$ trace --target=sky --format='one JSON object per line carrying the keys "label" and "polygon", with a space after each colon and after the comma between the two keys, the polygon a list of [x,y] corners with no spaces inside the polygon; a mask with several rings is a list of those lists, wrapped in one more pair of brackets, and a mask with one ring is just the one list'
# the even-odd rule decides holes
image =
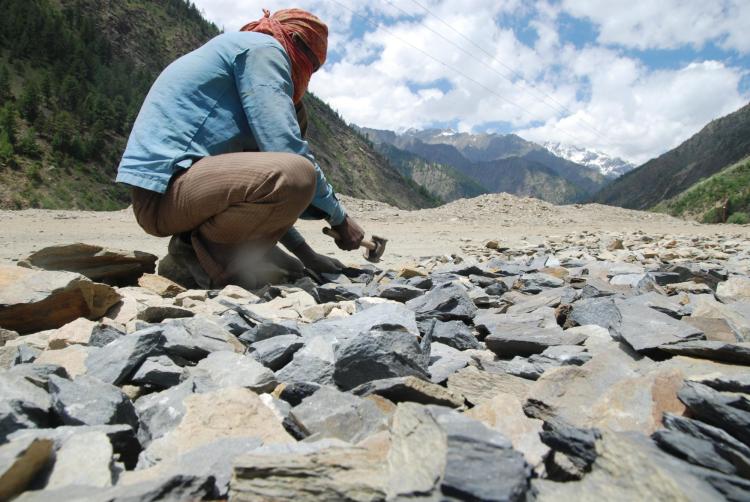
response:
{"label": "sky", "polygon": [[750,100],[750,0],[440,0],[297,0],[294,4],[277,0],[193,0],[204,16],[228,32],[262,16],[262,10],[300,7],[316,14],[329,25],[328,61],[311,79],[309,89],[341,114],[347,122],[361,126],[400,131],[411,128],[448,128],[462,132],[514,133],[530,141],[564,143],[597,150],[640,164],[675,147],[714,119],[735,111]]}

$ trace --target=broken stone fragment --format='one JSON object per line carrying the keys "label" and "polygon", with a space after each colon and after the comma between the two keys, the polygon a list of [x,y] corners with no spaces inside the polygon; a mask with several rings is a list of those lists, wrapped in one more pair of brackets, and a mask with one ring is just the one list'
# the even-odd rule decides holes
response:
{"label": "broken stone fragment", "polygon": [[522,378],[508,374],[490,373],[470,366],[455,373],[448,378],[447,389],[462,396],[473,405],[478,405],[494,397],[501,392],[514,395],[524,402],[531,387],[532,382]]}
{"label": "broken stone fragment", "polygon": [[62,422],[67,425],[103,425],[126,424],[136,430],[138,426],[138,419],[132,403],[117,387],[100,381],[95,378],[83,375],[72,381],[52,375],[49,380],[50,391],[53,409]]}
{"label": "broken stone fragment", "polygon": [[414,311],[418,320],[433,318],[443,321],[456,320],[471,322],[476,312],[477,308],[460,282],[452,281],[436,286],[425,294],[406,302],[406,306]]}
{"label": "broken stone fragment", "polygon": [[249,347],[251,351],[249,355],[271,370],[275,371],[280,369],[290,362],[295,352],[304,346],[304,342],[302,338],[294,334],[288,334],[270,338],[253,343]]}
{"label": "broken stone fragment", "polygon": [[745,365],[750,365],[750,343],[727,343],[715,341],[701,340],[691,340],[661,345],[658,349],[673,354],[709,359],[732,364]]}
{"label": "broken stone fragment", "polygon": [[53,453],[53,441],[45,439],[28,438],[30,439],[19,439],[0,446],[0,499],[9,500],[22,493],[34,478],[49,462]]}
{"label": "broken stone fragment", "polygon": [[138,278],[138,286],[149,290],[164,298],[172,298],[182,293],[187,292],[185,288],[165,277],[148,273],[150,274],[145,274]]}
{"label": "broken stone fragment", "polygon": [[78,243],[73,244],[47,247],[30,255],[23,262],[31,267],[53,271],[66,271],[78,273],[87,277],[93,281],[119,286],[134,285],[141,275],[154,272],[157,259],[155,255],[139,251],[128,251],[104,248],[100,246]]}
{"label": "broken stone fragment", "polygon": [[86,359],[87,374],[107,383],[118,385],[124,383],[133,374],[146,358],[163,353],[165,341],[161,325],[139,331],[120,338],[109,344],[105,347],[90,354]]}
{"label": "broken stone fragment", "polygon": [[70,436],[55,453],[55,462],[44,489],[51,489],[73,485],[95,487],[110,487],[116,479],[116,472],[113,459],[113,449],[109,439],[103,432],[92,431]]}
{"label": "broken stone fragment", "polygon": [[100,318],[115,304],[120,300],[120,295],[110,286],[93,282],[81,275],[69,272],[51,272],[4,265],[0,265],[0,327],[23,334],[58,328],[80,317],[95,320]]}
{"label": "broken stone fragment", "polygon": [[205,359],[201,360],[190,374],[200,375],[204,371],[218,387],[243,387],[259,393],[270,392],[277,386],[278,382],[273,372],[252,357],[227,351],[220,351],[209,354]]}
{"label": "broken stone fragment", "polygon": [[352,393],[360,396],[379,395],[395,403],[406,402],[414,402],[424,404],[431,404],[456,408],[463,406],[464,400],[443,387],[412,376],[376,380],[363,384],[353,389]]}

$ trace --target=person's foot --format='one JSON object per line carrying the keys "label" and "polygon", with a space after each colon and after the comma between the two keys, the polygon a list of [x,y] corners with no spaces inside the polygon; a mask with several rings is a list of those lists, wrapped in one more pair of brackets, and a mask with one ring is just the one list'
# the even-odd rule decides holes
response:
{"label": "person's foot", "polygon": [[304,265],[307,268],[317,273],[330,273],[328,274],[340,273],[346,266],[340,261],[334,258],[316,253],[306,242],[293,250],[294,253]]}
{"label": "person's foot", "polygon": [[193,248],[190,242],[190,233],[186,234],[178,234],[172,236],[168,245],[168,253],[159,263],[158,274],[167,278],[187,288],[192,288],[197,287],[205,289],[210,288],[210,279],[200,264]]}

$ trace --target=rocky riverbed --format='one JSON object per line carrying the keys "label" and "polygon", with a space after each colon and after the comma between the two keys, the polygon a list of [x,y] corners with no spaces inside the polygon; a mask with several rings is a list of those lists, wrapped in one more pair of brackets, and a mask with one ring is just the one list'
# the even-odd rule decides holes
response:
{"label": "rocky riverbed", "polygon": [[188,290],[152,273],[156,256],[76,245],[48,250],[0,272],[0,500],[174,500],[197,499],[270,500],[662,500],[748,500],[750,482],[750,239],[587,231],[548,237],[539,243],[508,246],[501,241],[464,242],[462,255],[431,256],[399,268],[353,267],[335,275],[247,291],[232,285],[220,291]]}

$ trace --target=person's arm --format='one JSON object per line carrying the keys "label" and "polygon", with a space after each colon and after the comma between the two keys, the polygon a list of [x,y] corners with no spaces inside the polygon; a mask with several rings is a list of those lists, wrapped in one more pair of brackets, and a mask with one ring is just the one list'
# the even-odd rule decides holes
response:
{"label": "person's arm", "polygon": [[346,213],[309,149],[307,142],[302,140],[292,99],[293,85],[290,74],[290,64],[282,48],[270,44],[245,51],[235,57],[235,81],[249,125],[260,151],[297,153],[309,159],[314,164],[317,180],[316,190],[311,205],[325,213],[327,221],[333,226],[345,225]]}

